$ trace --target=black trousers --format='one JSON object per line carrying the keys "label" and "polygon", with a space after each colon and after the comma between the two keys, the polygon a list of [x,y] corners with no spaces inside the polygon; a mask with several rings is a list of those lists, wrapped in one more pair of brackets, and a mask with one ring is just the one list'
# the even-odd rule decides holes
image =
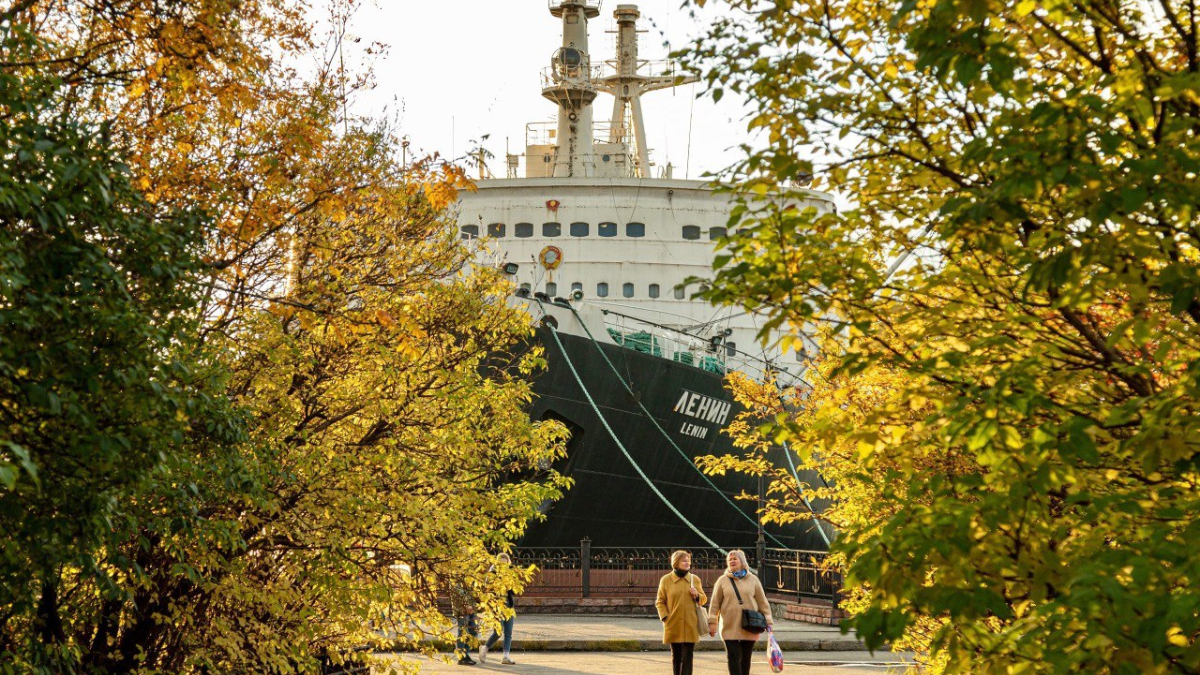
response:
{"label": "black trousers", "polygon": [[692,675],[693,669],[693,662],[695,643],[685,642],[680,643],[670,643],[672,655],[672,671],[673,675]]}
{"label": "black trousers", "polygon": [[749,675],[753,651],[756,644],[756,640],[725,640],[724,644],[726,649],[728,670],[729,675]]}

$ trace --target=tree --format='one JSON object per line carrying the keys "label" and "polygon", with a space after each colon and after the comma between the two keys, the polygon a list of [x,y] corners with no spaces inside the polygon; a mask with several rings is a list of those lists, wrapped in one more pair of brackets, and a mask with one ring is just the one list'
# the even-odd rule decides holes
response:
{"label": "tree", "polygon": [[[33,647],[61,641],[70,627],[59,613],[66,591],[60,583],[64,568],[102,584],[106,576],[98,566],[99,553],[114,543],[114,519],[121,518],[120,498],[142,481],[170,454],[187,428],[186,418],[203,418],[204,405],[177,347],[195,333],[194,311],[198,299],[203,218],[195,212],[155,207],[131,186],[130,175],[107,127],[71,120],[55,113],[54,100],[63,94],[63,83],[38,71],[0,70],[0,327],[0,525],[5,541],[0,563],[0,652],[20,648],[16,636],[36,635]],[[7,62],[36,53],[37,41],[25,31],[10,27],[0,35],[0,51]],[[42,654],[49,664],[70,664],[71,656],[46,649]]]}
{"label": "tree", "polygon": [[[765,328],[788,327],[797,333],[825,323],[843,339],[825,366],[831,378],[890,376],[894,392],[858,418],[805,430],[798,451],[821,462],[824,449],[852,441],[865,474],[888,467],[877,500],[897,507],[840,531],[836,546],[847,558],[849,579],[867,589],[866,603],[851,623],[873,645],[900,638],[918,622],[941,622],[930,643],[952,673],[1184,673],[1200,668],[1200,598],[1193,581],[1200,570],[1197,470],[1197,237],[1195,176],[1200,163],[1196,8],[1189,2],[862,3],[857,0],[782,1],[765,6],[741,1],[726,3],[745,12],[717,22],[685,57],[703,72],[714,96],[733,90],[750,100],[750,129],[762,129],[769,143],[725,174],[745,196],[736,215],[750,236],[730,240],[708,297],[769,314]],[[820,215],[799,208],[804,191],[793,186],[811,173],[816,186],[837,189],[855,202],[847,212]],[[894,459],[950,457],[970,461],[969,470],[952,472]],[[774,432],[785,440],[800,432],[785,423]],[[907,250],[915,254],[893,271],[888,263]]]}
{"label": "tree", "polygon": [[[528,573],[516,570],[485,576],[493,552],[510,547],[545,500],[557,496],[567,482],[547,468],[562,449],[560,424],[531,422],[523,410],[530,394],[527,376],[540,362],[526,316],[504,305],[506,282],[496,270],[473,268],[469,250],[449,228],[447,209],[468,185],[461,170],[432,158],[403,166],[389,124],[349,117],[341,91],[368,84],[330,65],[337,34],[322,44],[298,5],[280,1],[162,3],[127,0],[101,3],[20,3],[4,17],[35,31],[41,41],[33,53],[0,64],[20,77],[41,74],[65,82],[50,102],[52,114],[110,125],[114,145],[130,153],[133,184],[156,209],[193,209],[209,217],[202,233],[203,275],[189,339],[181,342],[192,378],[211,402],[229,407],[212,418],[189,417],[164,460],[124,493],[111,518],[115,526],[93,564],[103,575],[72,565],[55,569],[63,598],[52,610],[63,631],[48,636],[14,624],[4,657],[11,670],[123,672],[312,672],[322,656],[338,661],[353,648],[391,641],[415,643],[424,631],[449,632],[435,600],[453,579],[477,586],[484,606],[500,612],[503,587],[520,587]],[[313,73],[300,74],[293,66],[302,57],[318,64]]]}
{"label": "tree", "polygon": [[[753,379],[742,373],[731,373],[729,386],[743,409],[726,430],[742,453],[698,458],[698,465],[708,473],[735,471],[767,478],[767,488],[761,512],[764,522],[789,523],[813,518],[832,525],[835,532],[862,537],[883,537],[889,524],[905,510],[930,508],[935,505],[929,493],[921,489],[908,490],[899,500],[897,482],[920,477],[921,484],[935,478],[962,480],[970,473],[979,473],[979,466],[962,449],[935,444],[937,430],[925,427],[923,422],[935,410],[928,400],[905,400],[904,374],[883,365],[874,365],[853,375],[834,371],[842,345],[827,335],[808,373],[810,387],[780,390],[775,381]],[[920,665],[931,672],[941,672],[946,663],[946,654],[929,655],[936,635],[947,623],[942,617],[918,616],[889,644],[894,651],[914,652]],[[857,435],[847,432],[882,420],[881,413],[886,413],[889,424],[877,428],[877,434],[921,436],[922,441],[889,446],[889,452],[864,454]],[[802,449],[795,468],[820,475],[818,484],[802,483],[790,468],[776,465],[768,454],[781,441]],[[838,606],[853,616],[869,609],[874,598],[869,582],[843,588]],[[821,574],[834,574],[858,561],[837,544],[832,547]]]}

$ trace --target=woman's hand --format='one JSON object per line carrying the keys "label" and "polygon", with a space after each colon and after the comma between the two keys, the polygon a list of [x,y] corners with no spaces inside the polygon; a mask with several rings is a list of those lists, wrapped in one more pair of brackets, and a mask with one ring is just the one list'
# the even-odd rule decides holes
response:
{"label": "woman's hand", "polygon": [[699,591],[696,588],[692,587],[689,589],[691,596],[694,600],[698,599],[699,595]]}

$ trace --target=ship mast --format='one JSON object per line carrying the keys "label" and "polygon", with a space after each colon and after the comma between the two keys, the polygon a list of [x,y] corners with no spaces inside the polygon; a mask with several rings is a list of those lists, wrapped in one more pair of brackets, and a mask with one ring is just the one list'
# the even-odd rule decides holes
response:
{"label": "ship mast", "polygon": [[592,103],[597,95],[597,89],[591,79],[591,65],[588,50],[588,19],[599,16],[600,0],[549,0],[549,8],[552,15],[562,20],[562,46],[553,56],[550,69],[543,88],[543,96],[557,104],[559,109],[554,171],[554,177],[592,177],[595,172],[593,153],[593,122]]}
{"label": "ship mast", "polygon": [[635,146],[633,160],[635,175],[642,178],[649,177],[649,162],[640,96],[645,93],[697,81],[694,75],[678,76],[672,74],[659,76],[641,75],[638,71],[643,62],[639,60],[636,22],[641,15],[636,5],[623,4],[617,6],[614,15],[618,25],[617,54],[615,73],[596,82],[594,87],[615,97],[610,129],[610,143],[627,143],[626,113],[629,112]]}

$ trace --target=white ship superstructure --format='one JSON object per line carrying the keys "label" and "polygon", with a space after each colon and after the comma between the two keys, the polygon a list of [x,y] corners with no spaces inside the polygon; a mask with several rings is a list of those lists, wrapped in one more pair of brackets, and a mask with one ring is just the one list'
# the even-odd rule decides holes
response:
{"label": "white ship superstructure", "polygon": [[[561,302],[529,303],[531,314],[552,313],[564,333],[582,334],[575,315],[584,316],[597,340],[621,342],[635,334],[643,351],[712,370],[738,369],[759,377],[767,366],[778,372],[781,385],[793,385],[804,355],[794,351],[782,352],[774,343],[764,350],[758,341],[759,318],[733,308],[718,308],[692,297],[699,289],[685,284],[687,278],[709,276],[722,238],[738,234],[729,230],[730,197],[704,181],[672,179],[669,164],[653,176],[642,111],[641,94],[695,80],[675,73],[672,64],[639,59],[636,22],[640,15],[635,5],[619,4],[613,14],[617,25],[617,58],[599,63],[588,51],[588,21],[601,13],[599,0],[550,0],[550,12],[563,21],[563,42],[543,75],[543,96],[559,107],[555,124],[529,127],[525,154],[507,156],[507,178],[479,180],[477,192],[462,195],[458,224],[465,238],[487,238],[479,256],[492,264],[508,263],[522,292]],[[593,125],[593,107],[601,93],[612,96],[612,118],[604,125]],[[820,192],[806,191],[797,206],[832,210],[832,199]],[[569,301],[577,312],[561,309]]]}

